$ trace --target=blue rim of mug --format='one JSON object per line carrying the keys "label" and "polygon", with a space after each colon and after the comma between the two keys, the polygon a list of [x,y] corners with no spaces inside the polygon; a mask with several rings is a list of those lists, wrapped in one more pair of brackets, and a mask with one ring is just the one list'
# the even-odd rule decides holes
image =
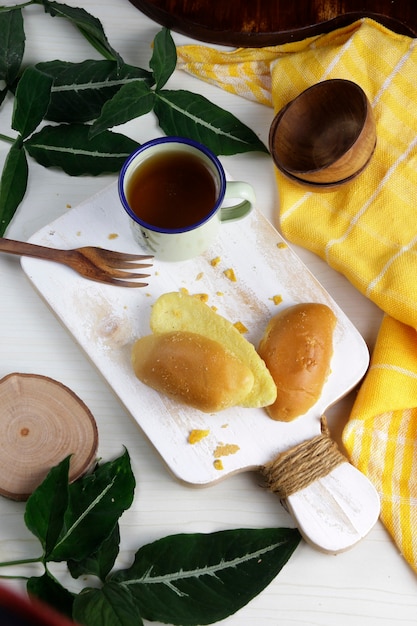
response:
{"label": "blue rim of mug", "polygon": [[[140,145],[137,149],[132,152],[123,165],[120,171],[118,181],[118,190],[120,199],[124,209],[135,223],[157,233],[176,234],[194,230],[208,221],[213,217],[219,209],[223,200],[226,189],[226,177],[222,166],[216,155],[208,148],[204,145],[194,140],[188,138],[177,136],[170,136],[153,139]],[[158,144],[175,143],[188,145],[203,153],[213,164],[217,172],[219,179],[219,191],[216,203],[211,211],[202,219],[186,227],[175,229],[162,228],[151,224],[143,220],[133,212],[128,203],[124,190],[124,181],[127,169],[135,158],[140,154],[150,148]]]}

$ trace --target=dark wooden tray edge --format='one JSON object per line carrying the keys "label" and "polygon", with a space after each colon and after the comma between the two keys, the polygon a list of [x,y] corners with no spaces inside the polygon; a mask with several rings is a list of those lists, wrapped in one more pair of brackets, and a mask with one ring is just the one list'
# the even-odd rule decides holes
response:
{"label": "dark wooden tray edge", "polygon": [[202,24],[178,18],[174,15],[154,5],[138,0],[129,0],[133,5],[148,17],[159,24],[175,32],[209,44],[216,44],[237,47],[262,47],[279,45],[295,41],[300,41],[309,37],[327,33],[342,27],[347,26],[360,19],[367,17],[374,20],[393,31],[413,38],[417,36],[417,26],[415,30],[408,25],[392,17],[373,12],[361,11],[349,12],[319,23],[296,29],[277,32],[238,32],[222,29],[217,30],[205,28]]}

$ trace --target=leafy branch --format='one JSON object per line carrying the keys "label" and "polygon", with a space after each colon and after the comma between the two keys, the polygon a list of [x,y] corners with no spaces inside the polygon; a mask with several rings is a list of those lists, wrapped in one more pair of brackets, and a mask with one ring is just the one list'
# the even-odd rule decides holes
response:
{"label": "leafy branch", "polygon": [[[215,623],[236,612],[264,589],[277,575],[299,544],[301,537],[297,529],[237,529],[204,534],[197,533],[171,535],[139,548],[130,567],[119,571],[114,568],[119,551],[120,538],[119,521],[121,515],[133,502],[135,483],[128,452],[124,452],[118,459],[97,466],[93,472],[72,483],[68,483],[69,457],[53,468],[27,501],[24,518],[27,527],[41,544],[42,554],[39,558],[0,563],[0,568],[40,562],[45,569],[42,575],[27,578],[27,591],[84,626],[126,626],[143,624],[143,619],[187,626]],[[49,570],[50,562],[65,562],[73,578],[93,577],[96,583],[76,594],[66,589]]]}
{"label": "leafy branch", "polygon": [[[127,157],[137,146],[137,142],[126,136],[109,129],[151,112],[155,114],[161,129],[165,134],[187,136],[205,144],[219,155],[229,155],[251,151],[268,151],[254,132],[229,112],[217,106],[202,96],[185,90],[163,89],[175,69],[177,61],[176,48],[169,31],[164,29],[156,36],[148,70],[127,64],[110,44],[99,20],[83,9],[70,7],[64,4],[47,0],[31,0],[12,7],[0,7],[0,80],[6,85],[0,92],[0,105],[9,93],[15,98],[10,128],[16,133],[14,137],[1,134],[0,139],[11,144],[0,180],[0,237],[4,234],[25,194],[29,172],[27,156],[46,167],[56,167],[73,176],[118,173]],[[50,16],[63,18],[71,22],[96,50],[103,56],[104,60],[86,60],[80,63],[59,61],[42,62],[22,70],[25,42],[23,9],[32,4],[41,5]]]}

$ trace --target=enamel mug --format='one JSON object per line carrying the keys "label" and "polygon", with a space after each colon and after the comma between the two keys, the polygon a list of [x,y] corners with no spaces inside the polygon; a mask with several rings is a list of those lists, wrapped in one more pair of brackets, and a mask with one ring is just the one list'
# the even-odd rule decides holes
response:
{"label": "enamel mug", "polygon": [[180,137],[161,137],[140,145],[128,158],[120,171],[118,184],[119,194],[122,205],[128,216],[135,240],[144,249],[161,261],[181,261],[193,258],[203,253],[214,242],[222,223],[244,218],[255,206],[255,192],[249,183],[227,180],[223,167],[216,155],[205,146],[193,140]]}

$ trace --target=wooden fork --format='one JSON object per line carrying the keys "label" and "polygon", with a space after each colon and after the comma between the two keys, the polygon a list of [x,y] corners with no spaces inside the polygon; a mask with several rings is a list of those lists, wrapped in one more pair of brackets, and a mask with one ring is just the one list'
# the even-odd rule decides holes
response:
{"label": "wooden fork", "polygon": [[136,273],[122,270],[141,269],[151,267],[152,263],[142,263],[138,261],[153,259],[152,255],[141,255],[117,252],[96,247],[89,246],[66,250],[47,247],[30,243],[17,241],[5,238],[0,238],[0,252],[49,260],[67,265],[84,277],[94,281],[125,287],[142,287],[148,284],[144,282],[136,282],[136,279],[148,278],[151,274]]}

